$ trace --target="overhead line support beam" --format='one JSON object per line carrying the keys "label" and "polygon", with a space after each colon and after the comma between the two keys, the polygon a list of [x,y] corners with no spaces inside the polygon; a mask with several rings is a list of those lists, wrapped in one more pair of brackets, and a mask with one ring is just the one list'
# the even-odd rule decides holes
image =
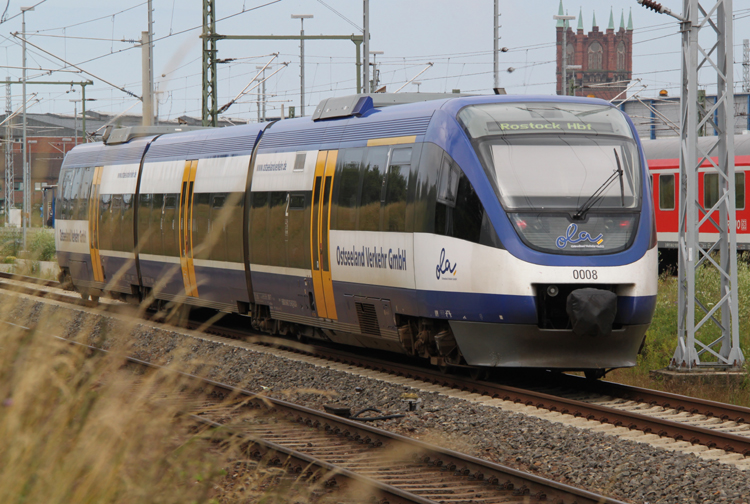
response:
{"label": "overhead line support beam", "polygon": [[350,40],[356,45],[356,68],[357,76],[356,80],[357,94],[362,91],[362,73],[361,46],[364,40],[363,35],[231,35],[224,35],[215,33],[215,0],[203,0],[203,31],[201,35],[203,43],[203,75],[202,122],[204,126],[218,126],[217,65],[217,53],[216,44],[218,40]]}

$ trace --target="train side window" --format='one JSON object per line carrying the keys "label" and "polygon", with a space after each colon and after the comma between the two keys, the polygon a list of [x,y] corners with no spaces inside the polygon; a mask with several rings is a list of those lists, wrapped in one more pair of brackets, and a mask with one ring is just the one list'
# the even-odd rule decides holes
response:
{"label": "train side window", "polygon": [[288,193],[278,191],[270,192],[269,201],[269,214],[267,242],[269,251],[268,262],[267,264],[275,266],[286,266],[286,221],[285,217],[287,206]]}
{"label": "train side window", "polygon": [[134,202],[134,194],[123,194],[122,197],[123,204],[120,228],[121,229],[114,231],[120,233],[121,242],[120,243],[121,248],[119,250],[126,252],[132,252],[134,247]]}
{"label": "train side window", "polygon": [[459,180],[459,174],[460,170],[455,162],[453,162],[447,154],[444,154],[440,172],[440,181],[438,187],[437,202],[451,207],[455,207]]}
{"label": "train side window", "polygon": [[[719,198],[719,175],[716,173],[704,173],[704,208],[707,210],[717,203]],[[735,173],[735,209],[745,209],[745,204],[744,173]]]}
{"label": "train side window", "polygon": [[111,213],[112,199],[112,194],[100,194],[99,221],[99,239],[98,241],[100,250],[112,250],[112,217]]}
{"label": "train side window", "polygon": [[61,193],[62,204],[61,207],[61,218],[64,220],[70,220],[72,217],[71,211],[72,207],[72,194],[73,186],[72,184],[74,176],[74,169],[66,169],[63,181],[63,187],[64,189]]}
{"label": "train side window", "polygon": [[441,162],[438,178],[436,203],[435,218],[435,233],[447,236],[453,236],[454,232],[454,209],[456,206],[456,201],[460,170],[455,162],[453,162],[449,155],[444,152]]}
{"label": "train side window", "polygon": [[704,173],[704,209],[708,210],[716,204],[719,198],[719,179],[717,173]]}
{"label": "train side window", "polygon": [[414,204],[414,232],[434,233],[435,229],[435,220],[437,189],[440,176],[440,171],[442,160],[443,150],[431,143],[425,143],[423,147],[418,169],[417,173],[416,188]]}
{"label": "train side window", "polygon": [[293,171],[297,172],[302,171],[304,171],[304,167],[307,153],[305,152],[299,152],[296,154],[295,161]]}
{"label": "train side window", "polygon": [[362,170],[362,185],[359,208],[358,209],[358,229],[362,231],[378,231],[380,224],[381,194],[383,189],[384,179],[384,173],[387,161],[388,147],[373,147],[368,150],[365,163]]}
{"label": "train side window", "polygon": [[289,205],[287,215],[287,267],[294,268],[310,269],[311,265],[310,246],[310,197],[300,193],[295,194],[291,193],[289,196]]}
{"label": "train side window", "polygon": [[83,168],[78,168],[74,170],[74,176],[72,182],[71,192],[70,197],[71,219],[76,220],[81,220],[81,197],[80,193],[85,171]]}
{"label": "train side window", "polygon": [[253,264],[268,265],[268,251],[267,242],[268,236],[267,232],[268,222],[268,192],[253,192],[252,197],[250,213],[250,231],[249,235],[251,242],[249,248],[251,253],[250,260]]}
{"label": "train side window", "polygon": [[138,199],[138,226],[137,230],[139,247],[141,252],[151,254],[153,253],[152,240],[152,235],[158,232],[151,224],[151,220],[153,195],[141,193]]}
{"label": "train side window", "polygon": [[383,230],[388,231],[404,232],[406,225],[406,199],[409,175],[410,176],[412,147],[405,148],[396,148],[392,151],[385,182],[384,213],[384,221]]}
{"label": "train side window", "polygon": [[305,210],[305,194],[290,194],[289,210]]}
{"label": "train side window", "polygon": [[79,206],[78,210],[79,214],[78,218],[81,220],[87,220],[88,218],[89,203],[91,186],[93,180],[94,170],[93,166],[82,170],[83,172],[80,186],[79,187]]}
{"label": "train side window", "polygon": [[745,172],[739,172],[735,174],[735,210],[745,210]]}
{"label": "train side window", "polygon": [[333,207],[331,211],[331,229],[344,230],[356,230],[356,222],[358,201],[360,190],[364,149],[358,148],[356,149],[346,149],[341,151],[334,181]]}
{"label": "train side window", "polygon": [[113,194],[111,202],[110,209],[109,232],[111,236],[111,250],[120,251],[122,250],[122,241],[123,243],[121,226],[123,202],[122,194]]}
{"label": "train side window", "polygon": [[[219,209],[223,207],[225,203],[226,199],[226,194],[216,194],[212,196],[212,201],[211,208],[214,209]],[[216,219],[211,219],[214,220]]]}
{"label": "train side window", "polygon": [[659,174],[659,206],[660,210],[675,210],[675,178],[674,174]]}
{"label": "train side window", "polygon": [[[242,229],[243,223],[245,193],[233,192],[235,193],[227,193],[223,208],[221,210],[221,218],[227,223],[224,225],[226,230],[225,235],[227,246],[227,262],[243,263],[244,250],[243,243],[243,233]],[[225,212],[228,212],[228,216],[225,216]]]}
{"label": "train side window", "polygon": [[502,245],[484,209],[482,202],[468,178],[447,153],[443,153],[437,188],[434,231],[435,233],[501,249]]}
{"label": "train side window", "polygon": [[210,228],[210,193],[199,193],[195,192],[193,196],[192,209],[192,219],[191,223],[192,227],[193,251],[195,259],[210,259],[211,249],[220,245],[208,239]]}

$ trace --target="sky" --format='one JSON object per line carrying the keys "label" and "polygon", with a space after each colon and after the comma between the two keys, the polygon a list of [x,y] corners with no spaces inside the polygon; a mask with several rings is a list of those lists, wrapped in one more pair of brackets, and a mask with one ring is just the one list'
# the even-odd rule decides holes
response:
{"label": "sky", "polygon": [[[141,48],[136,42],[147,28],[147,2],[143,0],[0,0],[0,8],[5,10],[0,23],[0,67],[13,82],[22,76],[21,7],[36,7],[26,13],[28,94],[35,93],[29,112],[71,114],[80,107],[80,86],[34,84],[34,80],[50,82],[95,81],[86,90],[87,108],[109,114],[141,114],[141,103],[118,87],[141,96]],[[493,85],[493,0],[370,0],[370,51],[384,51],[377,58],[381,85],[393,92],[423,70],[416,81],[422,84],[407,84],[401,92],[442,92],[491,93]],[[153,0],[155,88],[158,92],[158,117],[169,121],[183,115],[201,117],[201,48],[202,2],[198,0]],[[500,55],[500,85],[513,94],[555,94],[555,20],[560,0],[528,0],[523,2],[499,0],[501,46],[509,49]],[[594,14],[601,30],[606,29],[612,8],[615,27],[632,12],[634,31],[633,77],[642,81],[632,89],[644,97],[655,97],[662,88],[672,95],[680,94],[680,38],[676,19],[643,8],[634,1],[563,0],[568,14],[577,16],[581,10],[585,32],[590,31]],[[299,35],[300,23],[292,14],[312,14],[314,18],[304,20],[307,35],[348,35],[361,33],[363,3],[359,0],[216,0],[217,33],[229,35]],[[218,66],[218,101],[221,106],[236,97],[258,72],[255,67],[271,62],[267,75],[278,70],[266,83],[268,116],[278,115],[281,105],[300,107],[299,41],[219,41],[218,58],[233,60]],[[306,111],[308,116],[322,99],[356,92],[355,45],[349,40],[306,41]],[[734,89],[742,90],[742,40],[750,37],[750,2],[734,0]],[[237,100],[222,116],[238,123],[257,120],[257,90],[252,90]],[[715,88],[715,73],[705,69],[698,82],[710,92]],[[13,110],[22,104],[21,84],[11,85]],[[663,4],[678,13],[683,9],[681,0],[664,0]],[[84,74],[62,60],[94,75]],[[700,40],[711,40],[706,32]]]}

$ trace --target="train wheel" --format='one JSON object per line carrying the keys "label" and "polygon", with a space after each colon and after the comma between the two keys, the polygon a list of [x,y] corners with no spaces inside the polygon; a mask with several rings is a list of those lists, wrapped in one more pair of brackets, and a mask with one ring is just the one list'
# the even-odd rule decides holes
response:
{"label": "train wheel", "polygon": [[484,381],[488,380],[490,374],[488,369],[482,368],[471,368],[469,371],[469,375],[472,380],[480,381]]}
{"label": "train wheel", "polygon": [[81,292],[79,293],[83,301],[88,301],[90,296],[89,295],[88,293]]}
{"label": "train wheel", "polygon": [[590,369],[584,371],[584,374],[587,379],[592,381],[600,379],[604,377],[607,370],[603,369]]}

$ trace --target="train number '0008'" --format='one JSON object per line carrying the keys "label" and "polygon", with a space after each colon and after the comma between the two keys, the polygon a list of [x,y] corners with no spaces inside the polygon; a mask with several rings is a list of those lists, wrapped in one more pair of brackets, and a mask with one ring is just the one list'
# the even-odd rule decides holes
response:
{"label": "train number '0008'", "polygon": [[598,274],[597,270],[593,269],[574,269],[572,274],[574,280],[598,280]]}

